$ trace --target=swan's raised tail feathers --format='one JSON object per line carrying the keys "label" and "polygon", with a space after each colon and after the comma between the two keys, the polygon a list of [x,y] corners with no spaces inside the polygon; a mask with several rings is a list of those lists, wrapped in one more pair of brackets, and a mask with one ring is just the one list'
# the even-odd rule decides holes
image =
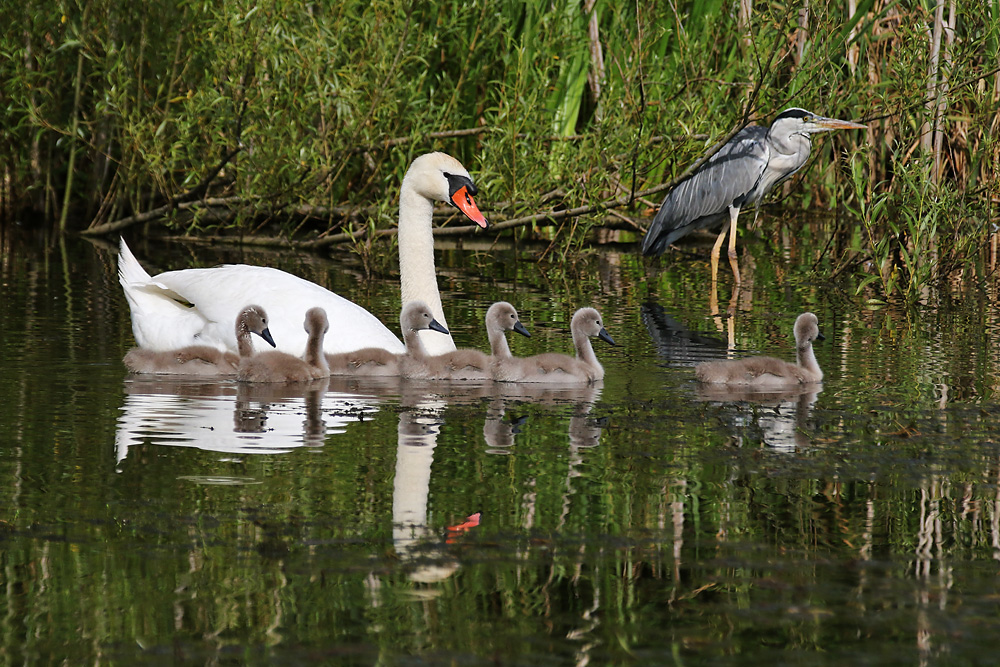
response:
{"label": "swan's raised tail feathers", "polygon": [[118,258],[118,264],[119,280],[123,287],[130,285],[134,285],[151,281],[151,276],[144,270],[130,250],[123,237],[120,237],[120,250]]}

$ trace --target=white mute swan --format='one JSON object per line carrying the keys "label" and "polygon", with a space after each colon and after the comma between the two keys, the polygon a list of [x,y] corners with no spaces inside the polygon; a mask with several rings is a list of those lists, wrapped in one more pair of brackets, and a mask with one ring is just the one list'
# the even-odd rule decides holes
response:
{"label": "white mute swan", "polygon": [[819,330],[817,317],[813,313],[807,312],[799,315],[794,324],[794,336],[796,341],[797,357],[796,365],[776,358],[763,356],[732,360],[703,362],[695,367],[696,377],[700,382],[710,384],[722,384],[767,390],[781,389],[801,384],[822,382],[823,373],[818,364],[811,341],[826,339]]}
{"label": "white mute swan", "polygon": [[[322,307],[337,326],[337,334],[325,337],[324,350],[329,353],[347,352],[367,347],[378,347],[401,354],[405,348],[387,327],[365,309],[316,284],[280,270],[261,266],[235,265],[165,272],[152,277],[142,268],[122,238],[119,259],[119,277],[131,310],[133,334],[139,347],[157,351],[173,350],[191,345],[208,345],[222,350],[237,351],[233,325],[240,310],[250,303],[259,304],[271,314],[273,331],[280,350],[299,357],[305,353],[307,336],[299,325],[310,307]],[[478,192],[466,169],[455,159],[443,153],[429,153],[414,159],[403,180],[400,195],[398,242],[403,303],[413,300],[425,300],[440,323],[444,321],[433,256],[432,216],[434,201],[450,202],[484,230],[489,225],[472,198]],[[424,342],[432,355],[456,349],[451,336],[436,334]]]}

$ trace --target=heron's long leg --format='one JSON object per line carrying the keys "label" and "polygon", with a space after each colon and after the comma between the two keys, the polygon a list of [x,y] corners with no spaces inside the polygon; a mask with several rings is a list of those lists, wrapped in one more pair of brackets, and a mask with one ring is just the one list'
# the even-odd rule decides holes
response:
{"label": "heron's long leg", "polygon": [[719,264],[720,251],[728,230],[729,229],[729,225],[724,224],[711,251],[711,273],[713,286],[717,284],[718,262]]}
{"label": "heron's long leg", "polygon": [[728,249],[729,260],[734,276],[735,285],[740,285],[741,281],[738,265],[738,259],[736,247],[737,225],[737,219],[740,209],[734,206],[729,206],[730,217],[729,232],[729,251]]}

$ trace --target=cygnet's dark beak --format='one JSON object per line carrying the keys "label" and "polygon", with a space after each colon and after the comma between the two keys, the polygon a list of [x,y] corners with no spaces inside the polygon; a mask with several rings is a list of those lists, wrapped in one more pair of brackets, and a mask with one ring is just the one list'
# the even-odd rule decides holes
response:
{"label": "cygnet's dark beak", "polygon": [[261,338],[262,338],[273,347],[277,347],[268,328],[265,327],[259,334]]}
{"label": "cygnet's dark beak", "polygon": [[439,323],[436,319],[432,319],[428,326],[429,329],[440,332],[444,334],[450,334],[449,330]]}

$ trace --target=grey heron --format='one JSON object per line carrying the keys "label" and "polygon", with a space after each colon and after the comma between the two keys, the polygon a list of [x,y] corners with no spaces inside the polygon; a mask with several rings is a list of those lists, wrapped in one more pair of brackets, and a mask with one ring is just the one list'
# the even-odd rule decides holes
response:
{"label": "grey heron", "polygon": [[751,124],[740,131],[691,176],[679,184],[667,194],[643,241],[641,250],[644,255],[662,254],[668,246],[694,230],[712,228],[722,223],[722,229],[713,247],[711,256],[712,280],[716,284],[720,250],[727,231],[729,235],[729,259],[736,285],[741,284],[736,251],[737,217],[741,209],[750,204],[758,205],[773,187],[795,174],[806,162],[811,150],[810,134],[840,129],[866,129],[866,125],[820,116],[799,108],[790,108],[779,114],[768,128]]}

